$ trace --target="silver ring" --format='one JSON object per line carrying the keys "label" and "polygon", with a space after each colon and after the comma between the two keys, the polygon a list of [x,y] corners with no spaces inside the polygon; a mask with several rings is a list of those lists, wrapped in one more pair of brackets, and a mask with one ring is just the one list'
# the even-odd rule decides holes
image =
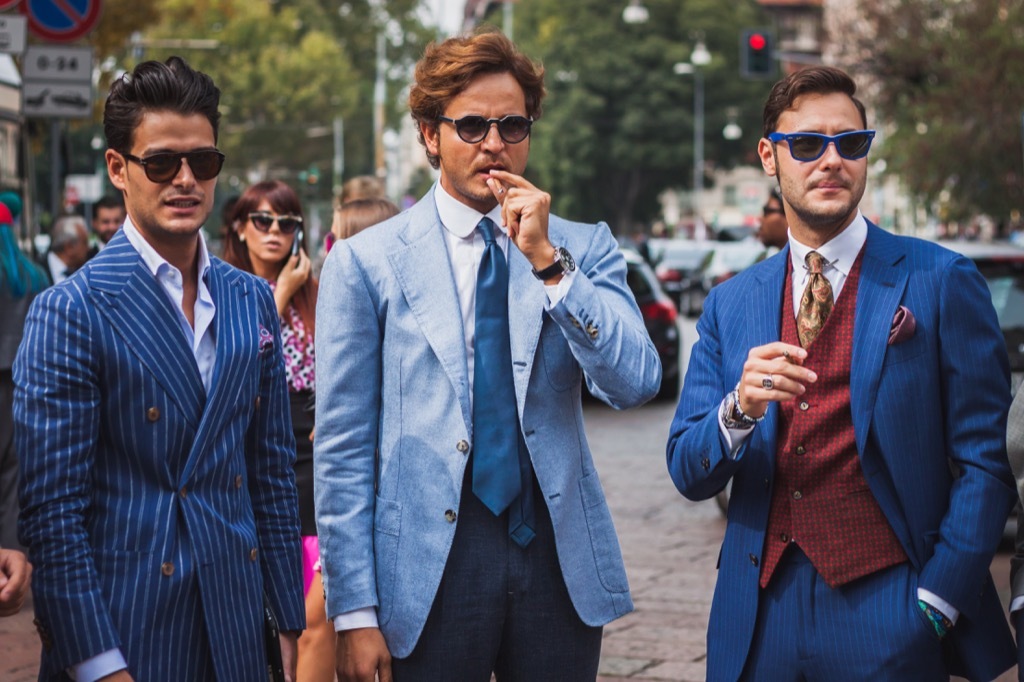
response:
{"label": "silver ring", "polygon": [[774,382],[771,374],[767,374],[762,380],[762,387],[766,390],[774,390]]}
{"label": "silver ring", "polygon": [[502,187],[500,187],[498,191],[499,194],[503,194],[505,191],[506,190]]}

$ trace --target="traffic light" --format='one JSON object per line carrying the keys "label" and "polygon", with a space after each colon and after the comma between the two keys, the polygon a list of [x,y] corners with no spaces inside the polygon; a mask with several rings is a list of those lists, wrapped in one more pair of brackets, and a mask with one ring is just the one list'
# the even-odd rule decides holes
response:
{"label": "traffic light", "polygon": [[747,29],[742,32],[740,48],[741,56],[741,76],[750,79],[774,79],[776,70],[773,52],[774,38],[771,32],[760,29]]}

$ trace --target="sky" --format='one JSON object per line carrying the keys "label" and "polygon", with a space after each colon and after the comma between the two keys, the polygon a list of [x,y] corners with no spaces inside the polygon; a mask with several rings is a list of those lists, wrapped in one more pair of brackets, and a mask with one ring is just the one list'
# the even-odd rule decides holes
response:
{"label": "sky", "polygon": [[458,32],[461,26],[463,11],[465,4],[464,0],[425,0],[424,3],[429,14],[434,20],[446,33],[451,34]]}

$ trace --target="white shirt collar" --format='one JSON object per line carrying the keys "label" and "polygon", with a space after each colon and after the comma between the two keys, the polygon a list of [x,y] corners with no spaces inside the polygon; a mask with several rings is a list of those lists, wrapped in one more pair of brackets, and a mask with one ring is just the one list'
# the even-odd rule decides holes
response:
{"label": "white shirt collar", "polygon": [[805,272],[805,257],[813,250],[817,251],[830,265],[847,277],[866,240],[868,230],[866,221],[859,210],[852,222],[841,232],[819,248],[814,249],[801,243],[795,239],[790,230],[789,239],[791,258],[794,272],[799,273]]}
{"label": "white shirt collar", "polygon": [[[133,224],[130,217],[126,217],[123,227],[126,237],[131,244],[139,253],[147,267],[154,276],[158,276],[161,269],[165,266],[178,271],[176,267],[172,265],[158,253],[153,248]],[[199,262],[198,275],[200,280],[205,279],[210,267],[210,260],[204,237],[200,230],[199,235]]]}
{"label": "white shirt collar", "polygon": [[[434,197],[439,216],[443,225],[452,235],[462,239],[471,237],[478,223],[485,215],[452,197],[442,186],[439,181],[435,185]],[[486,214],[507,236],[501,217],[501,205],[498,204]]]}

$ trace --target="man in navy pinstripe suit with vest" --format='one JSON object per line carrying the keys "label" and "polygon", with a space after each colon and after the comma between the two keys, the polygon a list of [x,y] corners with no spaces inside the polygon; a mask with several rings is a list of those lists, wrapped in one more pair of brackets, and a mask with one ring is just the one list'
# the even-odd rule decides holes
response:
{"label": "man in navy pinstripe suit with vest", "polygon": [[102,252],[67,281],[39,295],[32,306],[14,370],[17,450],[20,456],[20,534],[34,565],[33,594],[42,650],[40,679],[208,681],[266,680],[263,628],[264,593],[278,617],[286,666],[293,673],[297,634],[304,626],[296,488],[291,467],[294,455],[277,313],[267,285],[209,255],[200,229],[210,212],[223,156],[216,149],[219,91],[210,78],[173,56],[165,63],[145,62],[113,84],[104,113],[108,175],[125,197],[128,219]]}
{"label": "man in navy pinstripe suit with vest", "polygon": [[766,101],[759,153],[764,171],[778,180],[789,228],[788,244],[778,254],[713,290],[707,300],[668,444],[668,464],[674,483],[690,499],[707,499],[732,480],[732,497],[708,632],[708,680],[784,681],[939,680],[954,674],[989,681],[1014,664],[1013,642],[988,570],[1015,493],[1004,446],[1010,387],[1007,354],[985,282],[969,260],[925,241],[891,235],[866,220],[857,208],[866,185],[867,158],[873,137],[851,78],[837,68],[815,67],[792,74],[775,85]]}

